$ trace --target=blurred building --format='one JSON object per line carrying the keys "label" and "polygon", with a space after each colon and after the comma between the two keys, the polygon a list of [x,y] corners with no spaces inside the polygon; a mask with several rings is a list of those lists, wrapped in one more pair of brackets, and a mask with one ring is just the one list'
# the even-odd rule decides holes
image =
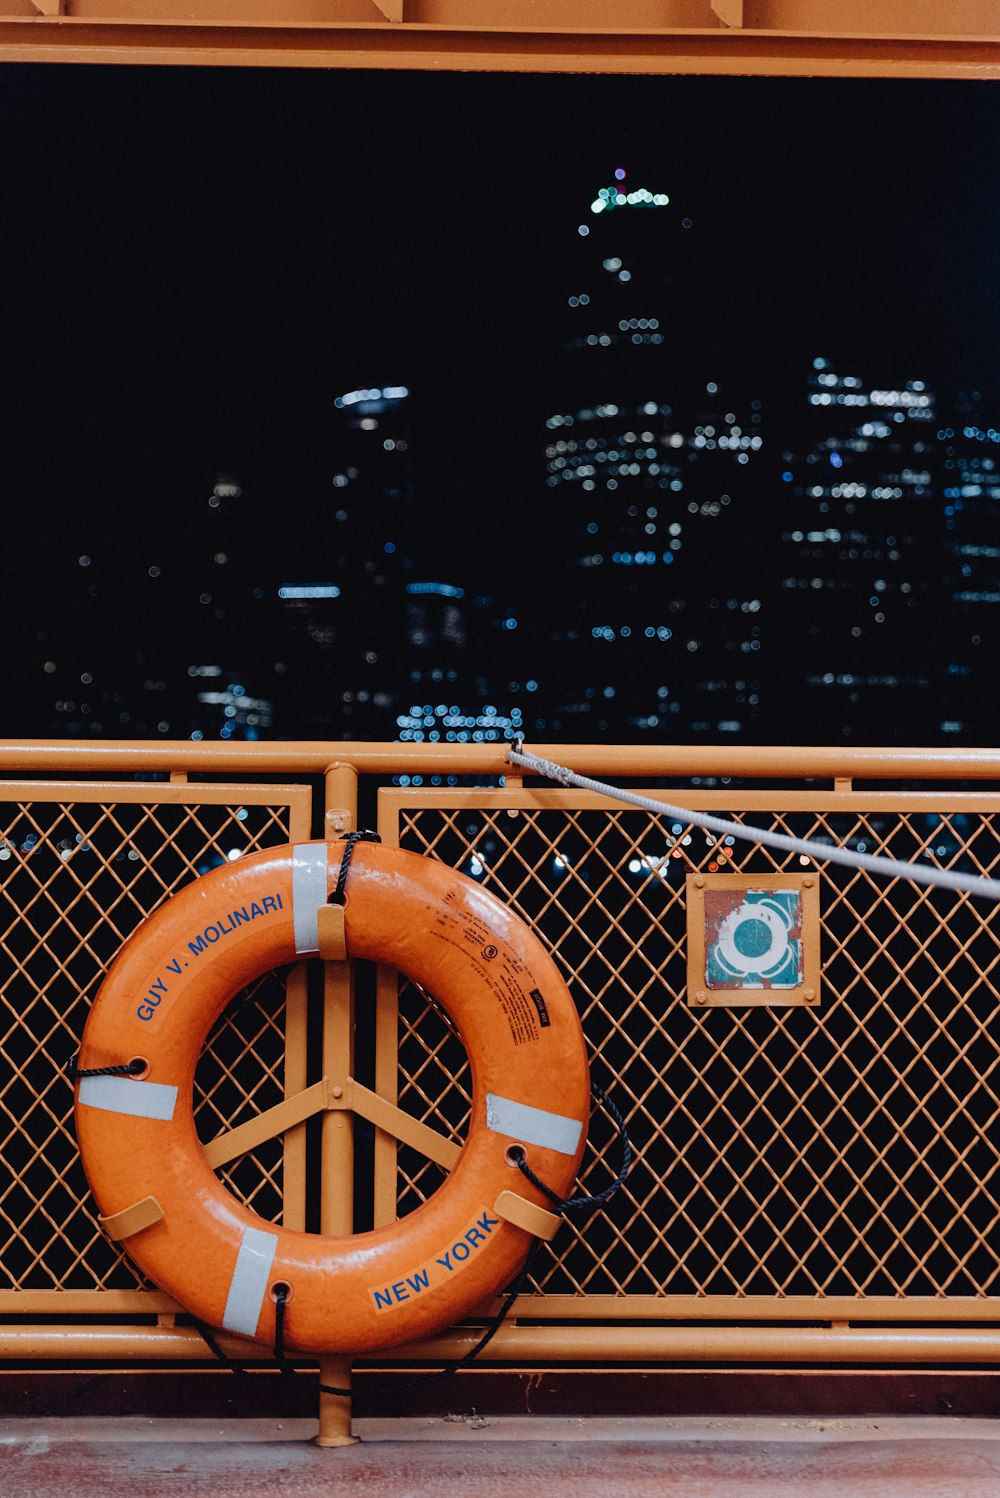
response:
{"label": "blurred building", "polygon": [[[483,510],[468,462],[479,429],[449,442],[444,473],[416,469],[421,434],[442,412],[416,408],[408,384],[358,386],[331,399],[326,431],[286,442],[270,468],[220,472],[200,491],[178,495],[156,474],[142,505],[172,522],[121,536],[122,518],[90,517],[86,542],[63,547],[43,609],[15,608],[15,655],[25,663],[21,712],[34,733],[126,737],[361,739],[448,742],[534,740],[815,742],[834,740],[990,743],[996,734],[985,676],[1000,641],[1000,426],[981,392],[942,396],[920,371],[847,372],[822,356],[778,385],[758,386],[738,352],[704,349],[697,310],[704,288],[694,225],[665,193],[631,185],[622,168],[571,223],[555,254],[550,316],[531,331],[544,398],[544,445],[524,483],[530,502]],[[521,385],[488,423],[515,455],[528,450],[535,413]]]}
{"label": "blurred building", "polygon": [[973,745],[991,745],[996,739],[996,714],[991,692],[983,687],[1000,647],[1000,429],[979,392],[960,394],[945,424],[936,433],[942,455],[944,540],[942,566],[945,599],[941,622],[944,667],[940,695],[939,731]]}
{"label": "blurred building", "polygon": [[831,724],[844,736],[872,743],[886,738],[887,718],[901,731],[933,738],[934,695],[941,673],[942,557],[940,457],[935,395],[921,378],[893,384],[835,370],[825,358],[816,357],[810,375],[794,438],[785,445],[781,497],[772,510],[775,533],[773,589],[775,632],[769,663],[776,691],[796,706],[777,720],[797,741],[829,736]]}
{"label": "blurred building", "polygon": [[708,368],[698,343],[696,246],[690,222],[664,193],[632,185],[621,167],[612,184],[596,193],[566,244],[551,332],[559,347],[551,369],[545,452],[547,505],[534,522],[546,566],[540,587],[546,610],[537,609],[539,704],[534,726],[571,737],[669,738],[751,732],[762,714],[761,655],[767,597],[768,558],[763,523],[770,480],[760,398],[734,387],[729,370]]}
{"label": "blurred building", "polygon": [[405,694],[406,584],[412,573],[416,524],[414,462],[409,388],[401,383],[356,388],[334,398],[325,472],[305,477],[270,571],[270,593],[278,612],[274,649],[276,656],[276,721],[282,738],[383,738],[392,736],[393,721]]}

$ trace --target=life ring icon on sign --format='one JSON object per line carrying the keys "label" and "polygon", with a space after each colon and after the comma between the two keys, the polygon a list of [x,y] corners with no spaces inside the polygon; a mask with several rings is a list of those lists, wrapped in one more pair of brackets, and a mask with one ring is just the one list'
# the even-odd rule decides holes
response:
{"label": "life ring icon on sign", "polygon": [[749,891],[734,911],[721,918],[714,939],[708,944],[706,976],[709,984],[716,986],[754,988],[795,988],[802,983],[801,909],[796,891]]}

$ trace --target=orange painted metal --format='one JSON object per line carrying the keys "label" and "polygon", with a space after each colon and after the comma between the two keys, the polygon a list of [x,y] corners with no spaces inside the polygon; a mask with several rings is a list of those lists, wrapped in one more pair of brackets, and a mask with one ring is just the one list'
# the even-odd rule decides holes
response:
{"label": "orange painted metal", "polygon": [[[320,1231],[330,1235],[352,1234],[355,1220],[355,1172],[354,1119],[350,1111],[324,1114],[321,1127]],[[355,1068],[355,963],[338,961],[324,964],[322,1058],[325,1075],[351,1078]],[[351,1396],[333,1391],[352,1389],[352,1363],[349,1355],[326,1355],[320,1358],[320,1383],[326,1387],[319,1393],[317,1444],[337,1447],[353,1444]],[[325,770],[324,833],[332,842],[357,829],[358,772],[351,764],[333,764]],[[351,1093],[346,1083],[343,1092]]]}
{"label": "orange painted metal", "polygon": [[[882,1349],[966,1347],[956,1322],[976,1323],[995,1357],[1000,1316],[991,1193],[974,1182],[1000,1100],[995,1078],[998,944],[992,903],[927,894],[857,872],[822,871],[823,1007],[766,1013],[749,1005],[708,1012],[689,1006],[685,957],[685,863],[697,876],[725,854],[727,868],[752,878],[817,878],[809,861],[718,841],[588,793],[514,786],[492,791],[384,789],[379,825],[384,837],[463,867],[472,859],[485,888],[503,889],[516,908],[539,912],[553,953],[567,972],[591,1043],[615,1077],[614,1093],[641,1145],[637,1166],[606,1215],[600,1252],[583,1237],[534,1269],[535,1295],[518,1303],[516,1314],[540,1323],[593,1323],[572,1345],[658,1346],[664,1358],[701,1344],[704,1356],[748,1357],[765,1343],[745,1336],[738,1322],[775,1321],[770,1356],[848,1346],[805,1336],[804,1322],[849,1323],[855,1357],[868,1361]],[[1000,802],[995,792],[851,790],[840,776],[831,789],[684,789],[662,793],[666,799],[830,841],[862,840],[884,852],[990,871],[1000,854],[994,830]],[[459,1057],[431,1010],[387,972],[380,992],[382,1076],[395,1076],[399,1106],[424,1119],[458,1118],[465,1084]],[[435,1188],[436,1168],[412,1151],[387,1149],[376,1161],[376,1195],[385,1221],[396,1202],[407,1208]],[[603,1181],[608,1166],[594,1154],[584,1179]],[[704,1341],[683,1323],[724,1322]],[[950,1323],[936,1335],[925,1339],[920,1324]],[[663,1335],[642,1332],[635,1321],[660,1323]],[[423,1349],[429,1360],[445,1351],[436,1341]],[[805,761],[789,750],[785,771]]]}
{"label": "orange painted metal", "polygon": [[[1000,1326],[890,1324],[879,1326],[838,1324],[784,1325],[630,1325],[617,1320],[587,1325],[517,1325],[507,1321],[490,1344],[488,1361],[518,1365],[582,1363],[600,1367],[652,1364],[773,1363],[777,1364],[994,1366],[1000,1363]],[[89,1322],[68,1333],[58,1325],[0,1325],[0,1360],[55,1361],[68,1359],[156,1366],[162,1363],[205,1363],[208,1357],[203,1336],[192,1326],[139,1326]],[[393,1367],[410,1363],[437,1366],[468,1354],[480,1339],[480,1329],[463,1326],[412,1344],[405,1344],[377,1358],[379,1366]],[[234,1358],[270,1360],[270,1347],[221,1332],[217,1340],[225,1353]],[[522,1315],[533,1320],[535,1313],[528,1301],[519,1306]]]}
{"label": "orange painted metal", "polygon": [[[755,1004],[782,1006],[819,1004],[821,997],[820,915],[817,880],[813,873],[743,876],[712,871],[688,876],[686,895],[688,913],[687,932],[688,1005],[744,1007]],[[801,969],[795,981],[776,988],[766,980],[758,983],[746,978],[732,983],[711,982],[707,974],[708,949],[712,938],[719,939],[718,915],[710,936],[711,917],[708,913],[714,897],[723,891],[726,913],[735,912],[750,890],[793,894],[798,907],[801,926],[794,934],[801,943]]]}
{"label": "orange painted metal", "polygon": [[[818,1013],[714,1010],[697,1018],[685,995],[683,881],[655,877],[669,828],[650,814],[511,776],[506,786],[383,790],[382,835],[455,869],[482,853],[480,885],[537,927],[572,989],[601,1072],[628,1117],[638,1156],[628,1183],[586,1231],[539,1250],[533,1284],[488,1352],[492,1362],[579,1358],[601,1365],[677,1358],[841,1363],[997,1361],[1000,1356],[1000,1266],[992,1188],[1000,1098],[1000,938],[992,905],[850,874],[822,873],[823,1003]],[[356,825],[357,778],[420,773],[504,774],[503,746],[107,744],[7,745],[3,763],[23,776],[6,784],[0,851],[12,972],[0,1003],[5,1038],[0,1087],[9,1183],[0,1189],[2,1352],[5,1357],[203,1362],[209,1355],[193,1328],[171,1324],[177,1299],[147,1287],[124,1249],[102,1238],[78,1168],[65,1066],[102,968],[145,915],[193,876],[205,859],[318,836],[323,824],[305,785],[237,785],[235,776],[315,776],[327,769],[327,837]],[[998,752],[558,745],[547,756],[609,779],[701,778],[666,799],[830,840],[860,839],[882,852],[995,873],[999,856]],[[466,1059],[435,1008],[383,968],[371,1072],[322,1115],[323,1165],[290,1169],[289,1138],[318,1132],[303,1122],[224,1167],[227,1189],[265,1219],[303,1226],[302,1185],[309,1183],[309,1215],[328,1235],[353,1232],[354,1188],[365,1212],[371,1142],[359,1128],[355,1163],[350,1112],[375,1123],[375,1223],[384,1228],[431,1196],[451,1163],[427,1131],[456,1151],[465,1137]],[[295,1028],[281,986],[234,1002],[209,1041],[199,1075],[199,1136],[222,1158],[289,1114],[275,1111],[320,1075],[339,1085],[353,1074],[351,964],[327,963],[327,993],[297,1000]],[[733,872],[807,874],[806,866],[738,845],[727,850]],[[679,844],[693,871],[706,870],[721,850],[683,828]],[[587,1190],[608,1182],[598,1124],[582,1170]],[[409,1344],[423,1362],[462,1342],[432,1336]],[[326,1045],[307,1062],[301,1036],[322,1019]],[[324,1361],[328,1383],[347,1385],[348,1354]],[[738,776],[738,785],[705,787],[708,776]],[[171,775],[171,782],[123,779],[134,773]]]}
{"label": "orange painted metal", "polygon": [[[88,742],[10,739],[0,742],[0,773],[46,774],[65,772],[119,777],[124,774],[187,771],[205,776],[228,773],[301,775],[320,774],[342,765],[365,775],[428,774],[521,778],[521,772],[507,762],[505,744],[402,744],[383,741],[338,743],[303,741],[245,744],[145,740]],[[807,779],[885,781],[1000,780],[1000,748],[934,749],[916,747],[683,745],[546,744],[533,742],[529,746],[534,754],[587,775],[678,778],[715,776],[775,780],[785,783]],[[142,800],[142,786],[122,786],[122,799]],[[170,798],[180,803],[190,796],[190,789],[179,784]],[[168,787],[156,787],[166,796]]]}
{"label": "orange painted metal", "polygon": [[[153,1193],[164,1215],[129,1239],[129,1254],[152,1279],[202,1321],[266,1341],[274,1340],[275,1314],[267,1287],[290,1286],[285,1342],[290,1348],[321,1353],[369,1351],[440,1331],[508,1282],[526,1257],[531,1237],[495,1212],[496,1199],[516,1181],[506,1150],[526,1143],[533,1168],[559,1195],[568,1192],[583,1154],[589,1110],[589,1082],[582,1030],[564,982],[532,930],[470,880],[418,855],[362,844],[354,848],[346,906],[347,945],[351,955],[390,963],[435,993],[465,1039],[473,1074],[474,1114],[463,1154],[434,1201],[401,1222],[354,1238],[316,1236],[265,1223],[221,1187],[199,1145],[188,1103],[204,1036],[235,992],[259,975],[316,947],[300,940],[295,869],[319,859],[323,897],[336,886],[344,844],[313,844],[258,853],[202,877],[160,908],[124,948],[96,999],[82,1039],[81,1068],[113,1067],[141,1055],[149,1070],[136,1080],[95,1078],[81,1082],[75,1117],[83,1162],[103,1216],[113,1216]],[[545,1195],[526,1184],[525,1195],[541,1206]]]}
{"label": "orange painted metal", "polygon": [[953,0],[947,7],[921,0],[781,0],[619,0],[611,16],[604,0],[333,0],[206,0],[196,11],[179,0],[0,0],[0,60],[246,66],[282,66],[551,72],[991,78],[1000,77],[1000,20],[993,0]]}

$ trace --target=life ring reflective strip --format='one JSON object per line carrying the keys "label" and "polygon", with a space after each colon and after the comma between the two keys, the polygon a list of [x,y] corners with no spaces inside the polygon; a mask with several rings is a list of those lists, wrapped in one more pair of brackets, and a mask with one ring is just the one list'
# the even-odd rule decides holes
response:
{"label": "life ring reflective strip", "polygon": [[549,1205],[506,1158],[511,1144],[526,1146],[538,1175],[561,1195],[568,1195],[582,1158],[589,1112],[589,1076],[580,1021],[559,970],[529,927],[477,884],[434,860],[365,842],[354,847],[345,906],[347,952],[396,967],[434,995],[456,1026],[469,1055],[473,1097],[469,1134],[452,1172],[430,1200],[395,1224],[348,1238],[309,1234],[266,1222],[235,1200],[211,1171],[195,1131],[192,1103],[195,1069],[206,1035],[232,995],[265,971],[320,950],[318,917],[337,881],[344,844],[308,843],[252,854],[192,882],[148,919],[123,948],[93,1004],[78,1059],[81,1072],[143,1056],[149,1068],[141,1077],[89,1076],[78,1082],[76,1124],[83,1163],[104,1223],[129,1227],[128,1252],[145,1274],[203,1322],[266,1342],[274,1338],[273,1285],[290,1285],[284,1329],[286,1347],[303,1352],[362,1352],[399,1344],[448,1327],[509,1282],[525,1260],[533,1233],[496,1211],[497,1200],[512,1188],[534,1207]]}

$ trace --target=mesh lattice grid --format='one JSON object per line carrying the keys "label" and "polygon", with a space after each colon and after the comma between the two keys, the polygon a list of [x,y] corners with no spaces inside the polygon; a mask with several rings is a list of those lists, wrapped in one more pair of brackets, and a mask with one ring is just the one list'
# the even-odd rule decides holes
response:
{"label": "mesh lattice grid", "polygon": [[[597,1079],[625,1111],[638,1158],[623,1192],[581,1228],[570,1227],[538,1263],[536,1287],[547,1294],[662,1295],[982,1296],[1000,1294],[1000,1148],[998,1080],[1000,1025],[996,987],[1000,942],[992,904],[828,865],[821,878],[823,989],[819,1008],[689,1008],[686,999],[684,875],[726,855],[728,872],[802,872],[802,861],[629,810],[403,810],[400,843],[469,872],[534,926],[564,973],[581,1012]],[[729,814],[739,821],[969,871],[994,872],[1000,850],[990,819],[981,813],[853,811]],[[464,1130],[469,1104],[465,1053],[435,1008],[404,984],[400,1025],[401,1106],[457,1136]],[[596,1117],[581,1180],[591,1192],[605,1186],[617,1162],[613,1127]],[[399,1211],[412,1210],[441,1180],[439,1169],[402,1149],[399,1167]]]}
{"label": "mesh lattice grid", "polygon": [[[107,966],[136,927],[170,893],[231,855],[288,841],[288,806],[61,801],[0,802],[0,944],[8,974],[0,1002],[0,1112],[5,1170],[0,1180],[0,1288],[86,1290],[136,1288],[144,1283],[123,1252],[100,1232],[79,1157],[73,1124],[73,1090],[64,1069],[77,1052],[86,1016]],[[197,1070],[195,1104],[199,1133],[204,1139],[281,1101],[284,1054],[284,990],[281,974],[264,977],[237,998],[213,1030]],[[221,1175],[234,1193],[265,1217],[280,1221],[282,1197],[280,1138],[233,1162]]]}

